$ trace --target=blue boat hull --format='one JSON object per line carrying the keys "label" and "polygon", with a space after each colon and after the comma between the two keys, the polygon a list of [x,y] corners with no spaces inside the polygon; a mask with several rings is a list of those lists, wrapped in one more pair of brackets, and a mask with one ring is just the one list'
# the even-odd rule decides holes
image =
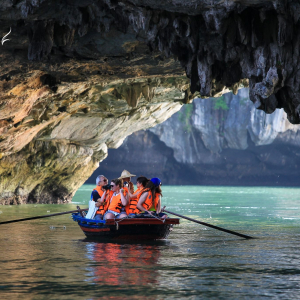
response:
{"label": "blue boat hull", "polygon": [[179,219],[173,218],[174,219],[168,218],[164,220],[159,220],[155,218],[131,218],[102,221],[93,220],[82,217],[77,213],[72,215],[74,221],[76,221],[86,236],[86,237],[96,239],[107,239],[130,240],[157,240],[166,239],[172,230],[174,225],[179,223]]}

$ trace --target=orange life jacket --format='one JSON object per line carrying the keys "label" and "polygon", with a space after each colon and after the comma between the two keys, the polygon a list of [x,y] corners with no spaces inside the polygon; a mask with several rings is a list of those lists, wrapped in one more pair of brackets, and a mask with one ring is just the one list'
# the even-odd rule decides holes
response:
{"label": "orange life jacket", "polygon": [[[145,201],[142,205],[145,209],[145,210],[149,210],[148,211],[153,208],[155,210],[156,210],[160,199],[161,194],[156,192],[154,202],[153,199],[152,194],[150,190],[145,188],[139,193],[137,202],[143,193],[144,192],[148,192],[147,197]],[[136,208],[136,210],[139,211],[135,213],[139,213],[140,211],[140,210]]]}
{"label": "orange life jacket", "polygon": [[140,193],[136,196],[130,199],[128,204],[126,205],[125,209],[127,214],[134,213],[138,213],[139,211],[136,206],[138,202],[138,197],[142,191],[143,189],[143,187],[141,187],[137,189],[134,193],[135,195],[138,191]]}
{"label": "orange life jacket", "polygon": [[[150,188],[143,188],[139,194],[137,196],[137,204],[141,196],[145,193],[147,193],[147,197],[145,201],[142,205],[145,209],[145,210],[149,210],[152,206],[153,201],[152,198],[152,194],[150,190],[148,189]],[[141,212],[136,206],[134,213],[139,213]]]}
{"label": "orange life jacket", "polygon": [[[107,201],[105,200],[103,204],[99,206],[98,210],[97,210],[96,214],[100,214],[104,215],[105,211],[106,213],[107,207]],[[98,193],[101,198],[104,192],[101,187],[102,186],[96,186],[96,188],[92,190],[96,190]]]}
{"label": "orange life jacket", "polygon": [[160,193],[156,193],[154,201],[154,210],[156,211],[160,198],[161,194]]}
{"label": "orange life jacket", "polygon": [[[113,192],[111,192],[109,198],[110,199],[109,202],[108,210],[112,210],[112,211],[120,213],[123,207],[124,207],[121,200],[121,193],[115,196],[113,196]],[[124,191],[123,195],[126,196],[126,191]]]}
{"label": "orange life jacket", "polygon": [[149,189],[147,196],[147,197],[143,204],[141,205],[146,209],[144,210],[149,210],[153,205],[153,198],[152,193]]}
{"label": "orange life jacket", "polygon": [[95,189],[98,193],[100,197],[101,198],[104,192],[104,190],[102,190],[102,187],[97,185],[94,190],[93,188],[94,191]]}

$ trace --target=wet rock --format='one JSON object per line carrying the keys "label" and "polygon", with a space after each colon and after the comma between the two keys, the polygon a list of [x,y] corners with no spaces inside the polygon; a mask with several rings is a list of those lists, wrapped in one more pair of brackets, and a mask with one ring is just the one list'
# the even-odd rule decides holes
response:
{"label": "wet rock", "polygon": [[[0,62],[0,143],[1,175],[0,192],[5,202],[43,201],[50,202],[69,201],[75,190],[95,168],[95,162],[104,159],[108,147],[118,147],[126,137],[137,130],[151,127],[168,118],[184,104],[190,103],[194,97],[217,97],[232,90],[236,95],[239,87],[249,87],[249,95],[256,108],[271,114],[277,108],[283,108],[289,121],[294,124],[300,123],[300,65],[299,55],[300,37],[299,4],[297,0],[251,1],[245,0],[237,1],[165,1],[151,0],[111,1],[107,0],[85,1],[1,1],[0,33],[3,38],[11,29],[8,39],[1,47]],[[200,108],[194,117],[199,126],[190,139],[198,148],[203,147],[207,150],[207,160],[221,152],[226,146],[238,149],[248,147],[244,137],[245,125],[242,113],[246,119],[248,112],[226,98],[227,109],[214,109],[216,103],[212,99],[210,104],[204,105],[206,112]],[[253,114],[253,120],[262,128],[256,131],[254,122],[248,132],[255,144],[269,143],[280,130],[264,130]],[[51,163],[38,152],[52,146],[57,166],[44,176],[43,164]],[[181,159],[190,162],[199,157],[197,151]],[[76,167],[85,172],[84,176],[78,175]],[[17,193],[18,186],[23,188],[22,196]],[[235,122],[240,125],[240,129],[232,129]],[[26,174],[30,174],[32,185],[27,181]],[[63,162],[58,158],[63,148]],[[77,174],[79,179],[72,179],[70,174]],[[94,153],[81,156],[81,151]],[[212,112],[213,118],[209,120],[208,111]],[[53,178],[53,182],[46,182],[49,177]],[[234,113],[234,109],[239,109],[239,115]],[[183,121],[181,131],[187,126]],[[31,157],[32,163],[28,162],[27,157]],[[79,161],[75,164],[71,162],[75,159]],[[275,123],[270,119],[267,124]]]}

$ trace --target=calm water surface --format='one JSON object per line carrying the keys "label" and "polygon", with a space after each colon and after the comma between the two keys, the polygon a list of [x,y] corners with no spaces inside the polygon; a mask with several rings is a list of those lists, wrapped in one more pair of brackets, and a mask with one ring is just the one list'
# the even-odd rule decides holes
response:
{"label": "calm water surface", "polygon": [[[193,186],[177,187],[163,186],[163,203],[169,210],[222,227],[257,237],[259,239],[247,240],[183,220],[174,229],[167,241],[148,243],[99,243],[87,240],[78,225],[67,215],[7,225],[0,225],[0,263],[0,299],[98,299],[102,298],[117,299],[172,299],[176,298],[201,299],[300,299],[300,252],[299,248],[300,232],[300,188],[214,187]],[[83,208],[87,206],[92,186],[84,185],[76,194],[73,200],[74,204],[62,205],[40,205],[0,206],[0,221],[72,210],[79,204]]]}

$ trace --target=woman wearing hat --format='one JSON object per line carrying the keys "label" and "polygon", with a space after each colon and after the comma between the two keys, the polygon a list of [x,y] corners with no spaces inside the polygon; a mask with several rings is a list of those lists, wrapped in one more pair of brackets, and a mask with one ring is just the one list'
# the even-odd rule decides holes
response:
{"label": "woman wearing hat", "polygon": [[[132,174],[126,170],[122,170],[124,171],[122,172],[120,177],[118,179],[122,180],[125,191],[127,192],[129,191],[132,195],[134,192],[134,186],[132,182],[131,181],[131,177],[137,176],[133,174]],[[128,183],[128,187],[124,185],[125,181],[126,182]]]}

